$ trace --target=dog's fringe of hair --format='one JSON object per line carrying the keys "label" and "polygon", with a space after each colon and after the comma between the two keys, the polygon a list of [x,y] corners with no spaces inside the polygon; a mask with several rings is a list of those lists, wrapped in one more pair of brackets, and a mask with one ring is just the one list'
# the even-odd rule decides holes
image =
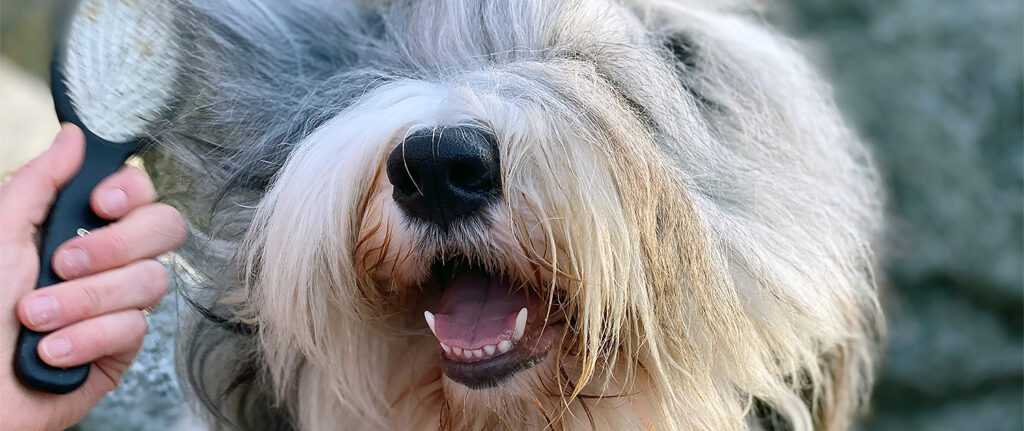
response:
{"label": "dog's fringe of hair", "polygon": [[[520,270],[546,268],[578,321],[562,382],[574,382],[568,394],[555,387],[563,406],[583,404],[588,425],[605,419],[585,402],[589,393],[626,395],[645,388],[655,405],[654,426],[669,429],[743,429],[752,415],[792,430],[846,429],[869,391],[882,319],[876,299],[871,242],[880,222],[877,182],[863,146],[844,126],[824,86],[790,43],[734,11],[735,2],[573,0],[516,2],[454,0],[366,2],[179,1],[183,65],[176,104],[152,125],[153,148],[143,156],[161,195],[186,213],[192,233],[182,251],[181,279],[199,310],[180,337],[179,364],[189,390],[219,426],[246,429],[319,428],[345,418],[354,427],[387,428],[384,373],[325,349],[394,333],[367,327],[373,293],[351,268],[327,268],[353,256],[371,179],[389,147],[414,127],[434,125],[413,114],[440,110],[428,100],[434,95],[465,102],[463,117],[439,115],[435,120],[492,127],[501,139],[506,208],[493,214],[508,231],[500,241],[522,252]],[[515,426],[512,412],[504,423],[464,417],[465,401],[445,399],[439,426]],[[536,407],[552,428],[575,420],[573,409]],[[357,353],[387,363],[385,341]],[[398,103],[417,103],[406,117],[380,111]],[[487,234],[467,232],[464,246],[486,246]],[[330,139],[360,137],[367,148],[348,148]],[[356,131],[339,120],[362,119],[361,127],[390,129]],[[345,291],[326,281],[359,284]],[[324,152],[335,144],[348,158]]]}

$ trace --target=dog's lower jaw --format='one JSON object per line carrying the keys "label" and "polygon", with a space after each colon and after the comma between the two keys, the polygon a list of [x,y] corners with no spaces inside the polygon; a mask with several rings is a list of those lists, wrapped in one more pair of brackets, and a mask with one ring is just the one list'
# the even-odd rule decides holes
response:
{"label": "dog's lower jaw", "polygon": [[451,354],[441,349],[441,369],[444,376],[455,382],[462,384],[471,389],[486,389],[498,387],[552,355],[553,346],[561,331],[559,325],[544,326],[543,322],[539,322],[509,350],[489,358],[477,361],[467,361],[456,358]]}
{"label": "dog's lower jaw", "polygon": [[[557,354],[553,350],[539,359],[530,367],[515,374],[501,383],[488,388],[472,389],[443,375],[435,359],[427,361],[407,360],[401,362],[408,364],[418,364],[413,371],[396,374],[394,380],[389,383],[389,399],[391,403],[384,426],[367,425],[350,429],[427,430],[525,430],[529,429],[602,430],[665,429],[656,401],[649,396],[649,388],[641,381],[627,389],[613,384],[601,388],[595,383],[582,388],[583,397],[577,398],[566,406],[564,398],[558,393],[573,389],[568,386],[555,388],[559,371]],[[439,358],[435,351],[437,341],[427,337],[421,337],[400,357],[421,356]],[[569,370],[573,368],[562,363],[562,368]],[[592,396],[602,394],[606,397]]]}

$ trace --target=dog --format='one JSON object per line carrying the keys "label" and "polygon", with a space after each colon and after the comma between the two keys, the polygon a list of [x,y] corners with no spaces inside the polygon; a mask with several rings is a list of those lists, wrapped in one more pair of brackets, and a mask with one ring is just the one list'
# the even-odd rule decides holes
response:
{"label": "dog", "polygon": [[264,1],[181,1],[179,21],[182,71],[166,113],[152,121],[144,161],[162,197],[185,213],[191,230],[176,275],[194,311],[178,338],[179,371],[188,394],[216,429],[672,430],[847,429],[868,397],[883,326],[874,273],[874,243],[882,225],[880,187],[866,147],[843,121],[824,83],[792,42],[763,25],[749,4],[692,0],[516,0]]}

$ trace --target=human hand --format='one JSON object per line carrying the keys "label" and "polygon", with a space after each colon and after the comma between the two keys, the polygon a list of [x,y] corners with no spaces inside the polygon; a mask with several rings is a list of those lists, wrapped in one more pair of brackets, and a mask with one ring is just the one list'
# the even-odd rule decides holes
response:
{"label": "human hand", "polygon": [[[79,170],[84,154],[84,136],[78,127],[65,123],[50,149],[23,166],[0,189],[0,428],[16,430],[63,429],[76,423],[108,392],[114,389],[140,348],[147,329],[147,322],[140,310],[158,303],[167,290],[169,278],[165,268],[152,258],[179,247],[185,238],[184,220],[175,209],[165,204],[154,203],[155,191],[146,174],[140,169],[127,167],[104,179],[91,193],[90,204],[97,215],[116,222],[93,231],[89,235],[68,240],[57,249],[53,257],[54,271],[66,281],[33,291],[39,274],[39,257],[36,234],[60,188]],[[83,386],[65,396],[34,391],[23,386],[13,373],[14,350],[21,323],[35,331],[52,332],[39,343],[38,352],[43,361],[53,366],[65,368],[92,362],[90,373]]]}

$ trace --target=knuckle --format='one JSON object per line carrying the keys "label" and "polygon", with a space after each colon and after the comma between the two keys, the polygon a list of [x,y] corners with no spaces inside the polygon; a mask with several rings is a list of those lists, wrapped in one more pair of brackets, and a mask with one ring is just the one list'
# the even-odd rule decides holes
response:
{"label": "knuckle", "polygon": [[93,283],[83,283],[78,285],[77,290],[77,295],[79,299],[77,308],[79,316],[74,316],[79,318],[95,316],[101,314],[104,310],[104,297],[101,293],[99,288]]}
{"label": "knuckle", "polygon": [[151,259],[143,261],[139,264],[139,268],[143,282],[147,292],[147,299],[157,299],[166,294],[170,281],[169,275],[167,269],[156,260]]}
{"label": "knuckle", "polygon": [[99,356],[108,354],[111,350],[117,337],[115,331],[108,325],[98,324],[89,326],[96,326],[90,330],[91,336],[87,337],[88,343],[84,346],[91,356]]}
{"label": "knuckle", "polygon": [[10,177],[10,181],[14,182],[25,181],[29,181],[33,180],[39,176],[39,169],[37,166],[38,162],[34,160],[31,160],[15,171]]}
{"label": "knuckle", "polygon": [[12,178],[17,178],[29,181],[47,181],[47,183],[52,183],[51,176],[47,175],[46,171],[42,165],[43,163],[38,157],[28,162],[15,172]]}
{"label": "knuckle", "polygon": [[132,259],[131,249],[128,243],[123,236],[119,233],[117,229],[113,229],[108,232],[104,239],[99,245],[102,249],[102,254],[107,256],[116,263],[125,263]]}
{"label": "knuckle", "polygon": [[124,185],[125,189],[132,191],[136,195],[132,197],[150,203],[154,198],[153,186],[147,174],[142,169],[135,167],[127,167],[123,174],[123,178],[120,182]]}
{"label": "knuckle", "polygon": [[140,310],[127,310],[116,315],[111,315],[96,333],[96,338],[94,342],[95,351],[107,355],[128,351],[136,346],[141,341],[148,330],[148,325]]}
{"label": "knuckle", "polygon": [[131,338],[133,339],[128,340],[131,342],[126,343],[125,349],[125,353],[130,352],[138,352],[141,348],[144,342],[144,337],[142,336],[146,333],[144,331],[141,336]]}
{"label": "knuckle", "polygon": [[125,170],[129,176],[140,185],[147,187],[151,187],[152,185],[151,181],[147,173],[143,169],[136,167],[129,167]]}
{"label": "knuckle", "polygon": [[56,190],[58,186],[57,180],[47,173],[43,166],[41,161],[37,159],[32,159],[12,174],[8,181],[4,182],[5,187],[9,184],[21,184],[22,186],[33,183],[43,185],[48,189]]}
{"label": "knuckle", "polygon": [[127,323],[126,327],[130,332],[126,335],[129,335],[128,339],[141,343],[145,335],[148,331],[148,322],[140,310],[133,310],[128,313]]}
{"label": "knuckle", "polygon": [[164,233],[179,243],[185,239],[187,227],[184,219],[180,212],[175,208],[165,203],[155,203],[154,209],[159,217],[167,221],[168,231]]}

